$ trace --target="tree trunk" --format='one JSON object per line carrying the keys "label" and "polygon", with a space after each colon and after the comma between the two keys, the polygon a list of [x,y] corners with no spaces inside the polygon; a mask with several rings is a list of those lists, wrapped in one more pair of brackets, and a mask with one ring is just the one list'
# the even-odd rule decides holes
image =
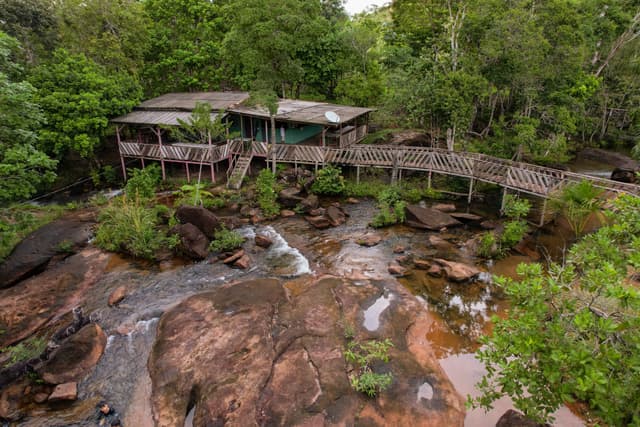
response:
{"label": "tree trunk", "polygon": [[272,171],[275,175],[276,171],[276,131],[275,116],[271,114],[270,118],[271,126],[271,136],[272,158]]}

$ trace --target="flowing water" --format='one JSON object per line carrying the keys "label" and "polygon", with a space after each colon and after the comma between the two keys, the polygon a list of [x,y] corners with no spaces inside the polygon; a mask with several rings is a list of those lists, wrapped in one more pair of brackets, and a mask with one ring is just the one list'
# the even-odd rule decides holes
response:
{"label": "flowing water", "polygon": [[[258,232],[271,238],[274,244],[266,251],[248,243],[245,248],[253,261],[251,268],[246,271],[231,269],[219,262],[175,263],[172,269],[161,271],[153,266],[138,264],[114,255],[105,276],[95,288],[101,290],[90,296],[85,310],[95,312],[108,336],[108,345],[95,371],[79,385],[80,398],[93,401],[104,397],[123,414],[124,425],[141,427],[152,426],[150,405],[151,381],[147,373],[146,365],[160,316],[167,310],[190,296],[233,281],[258,277],[275,276],[285,279],[290,290],[294,290],[297,282],[327,273],[348,277],[354,284],[371,279],[396,286],[400,283],[412,292],[430,314],[433,326],[425,333],[444,369],[461,396],[476,395],[474,385],[484,373],[483,365],[473,357],[478,348],[477,338],[491,329],[491,315],[503,315],[508,306],[504,298],[491,282],[491,274],[514,275],[516,264],[531,261],[523,256],[515,256],[487,265],[474,257],[465,243],[481,230],[463,227],[440,233],[435,233],[398,226],[375,231],[384,238],[379,245],[369,248],[360,247],[354,240],[373,231],[366,226],[375,213],[374,202],[364,201],[355,205],[348,205],[344,208],[350,216],[345,225],[325,230],[315,230],[300,217],[276,220],[268,225],[241,228],[240,232],[250,240]],[[399,246],[406,248],[405,255],[417,258],[438,257],[479,265],[485,272],[481,279],[471,284],[455,284],[440,278],[434,278],[419,269],[402,279],[394,279],[387,271],[388,264],[398,256],[393,250]],[[384,318],[383,313],[394,299],[393,286],[385,285],[381,295],[365,309],[363,327],[370,331],[377,330]],[[498,401],[494,410],[486,414],[481,410],[469,410],[466,420],[468,426],[494,426],[499,416],[512,406],[507,398]],[[104,302],[112,290],[123,284],[133,290],[118,308],[105,307]],[[582,425],[581,420],[564,407],[556,414],[558,426]],[[417,399],[431,399],[435,391],[429,382],[425,382],[418,388]],[[47,418],[34,416],[20,425],[45,427]],[[192,426],[194,411],[191,407],[185,426]]]}

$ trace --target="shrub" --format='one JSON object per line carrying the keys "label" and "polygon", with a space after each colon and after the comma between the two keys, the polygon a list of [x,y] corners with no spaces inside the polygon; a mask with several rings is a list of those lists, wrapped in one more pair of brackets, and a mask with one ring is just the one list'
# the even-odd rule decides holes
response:
{"label": "shrub", "polygon": [[500,243],[501,251],[505,252],[512,248],[522,240],[526,233],[527,229],[527,223],[524,221],[510,221],[505,224],[504,229],[500,237]]}
{"label": "shrub", "polygon": [[5,363],[5,367],[11,366],[11,365],[38,357],[45,349],[48,341],[43,337],[32,337],[14,346],[4,349],[0,351],[7,354],[8,358]]}
{"label": "shrub", "polygon": [[518,220],[526,217],[530,211],[531,205],[529,201],[525,199],[520,199],[512,195],[507,194],[505,197],[504,209],[503,213],[506,217],[511,219]]}
{"label": "shrub", "polygon": [[388,184],[378,180],[371,180],[364,182],[357,183],[350,180],[345,181],[345,186],[344,195],[351,197],[375,197],[388,187]]}
{"label": "shrub", "polygon": [[590,217],[600,211],[602,204],[601,196],[603,191],[593,186],[591,182],[584,180],[579,183],[567,186],[558,193],[552,200],[552,206],[565,217],[576,237],[576,238],[582,235]]}
{"label": "shrub", "polygon": [[479,239],[478,254],[479,255],[486,258],[490,258],[496,254],[498,250],[496,234],[492,232],[484,232]]}
{"label": "shrub", "polygon": [[175,194],[177,196],[174,203],[175,206],[187,205],[207,207],[213,203],[214,198],[211,192],[205,190],[206,186],[202,183],[198,183],[194,184],[183,184]]}
{"label": "shrub", "polygon": [[214,238],[211,242],[209,248],[210,251],[219,252],[226,252],[231,251],[237,249],[241,247],[245,240],[237,231],[229,230],[223,227],[223,228],[219,230],[214,233]]}
{"label": "shrub", "polygon": [[276,177],[270,169],[265,168],[261,170],[257,178],[256,184],[257,198],[258,205],[266,217],[272,217],[278,215],[280,208],[279,204],[277,202],[277,188]]}
{"label": "shrub", "polygon": [[355,341],[350,341],[344,353],[345,359],[356,366],[355,373],[350,376],[350,382],[352,387],[357,391],[362,392],[371,397],[384,390],[391,385],[393,378],[391,373],[380,374],[373,372],[371,365],[376,361],[389,362],[388,350],[394,345],[389,339],[381,340],[373,340],[362,343]]}
{"label": "shrub", "polygon": [[401,193],[399,188],[394,186],[395,187],[388,187],[378,195],[378,206],[380,210],[371,222],[371,226],[378,228],[404,222],[406,214],[405,213],[406,203],[401,198]]}
{"label": "shrub", "polygon": [[311,188],[311,191],[317,194],[328,195],[340,195],[344,193],[345,189],[345,182],[340,169],[329,165],[318,171],[314,182]]}
{"label": "shrub", "polygon": [[131,199],[125,195],[114,200],[99,213],[99,224],[96,234],[95,242],[97,246],[110,251],[126,253],[138,258],[152,259],[156,252],[163,247],[167,246],[167,239],[164,233],[158,229],[158,212],[153,208],[147,208],[139,197]]}
{"label": "shrub", "polygon": [[157,185],[160,181],[161,175],[160,169],[155,163],[142,169],[130,169],[128,171],[131,176],[125,186],[125,193],[131,200],[137,197],[141,199],[150,199],[154,197]]}

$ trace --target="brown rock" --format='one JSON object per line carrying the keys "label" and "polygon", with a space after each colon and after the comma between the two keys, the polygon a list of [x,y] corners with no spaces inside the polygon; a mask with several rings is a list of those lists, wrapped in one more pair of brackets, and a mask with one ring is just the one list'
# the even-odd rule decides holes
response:
{"label": "brown rock", "polygon": [[281,210],[280,215],[284,218],[292,217],[296,215],[296,212],[292,211],[293,210],[283,209],[285,210]]}
{"label": "brown rock", "polygon": [[314,194],[310,194],[300,202],[299,206],[303,213],[304,212],[308,212],[319,207],[319,201],[318,196]]}
{"label": "brown rock", "polygon": [[454,262],[441,259],[435,259],[434,261],[441,265],[448,279],[455,282],[465,282],[473,279],[479,275],[481,271],[474,266],[473,266],[458,262]]}
{"label": "brown rock", "polygon": [[216,215],[210,211],[202,207],[192,206],[187,206],[183,205],[178,208],[175,215],[179,222],[183,224],[191,224],[198,228],[207,238],[212,239],[214,238],[214,233],[219,226],[220,222]]}
{"label": "brown rock", "polygon": [[440,212],[451,213],[456,211],[456,207],[455,204],[451,203],[439,203],[432,205],[432,207],[430,208],[440,211]]}
{"label": "brown rock", "polygon": [[302,196],[302,192],[299,188],[295,187],[287,188],[279,192],[278,196],[278,200],[283,207],[290,208],[294,208],[300,204],[305,198]]}
{"label": "brown rock", "polygon": [[250,260],[249,256],[245,254],[235,261],[233,265],[238,268],[243,269],[247,269],[250,265]]}
{"label": "brown rock", "polygon": [[411,255],[407,254],[408,255],[403,255],[396,257],[396,262],[401,265],[406,266],[412,263],[413,260]]}
{"label": "brown rock", "polygon": [[178,234],[180,241],[180,248],[181,252],[188,257],[194,259],[203,259],[207,257],[209,253],[209,246],[210,242],[206,235],[197,227],[192,224],[189,223],[178,225],[172,228],[171,233]]}
{"label": "brown rock", "polygon": [[127,290],[125,286],[120,286],[114,290],[110,295],[108,299],[108,305],[112,306],[116,305],[122,301],[125,297],[127,294]]}
{"label": "brown rock", "polygon": [[74,248],[86,246],[91,235],[94,222],[78,215],[57,220],[43,226],[30,234],[18,244],[4,262],[0,263],[0,289],[10,287],[23,280],[40,271],[59,253],[61,244],[71,244]]}
{"label": "brown rock", "polygon": [[497,225],[496,221],[490,220],[485,220],[480,223],[480,227],[483,229],[488,230],[492,230],[496,228],[498,224]]}
{"label": "brown rock", "polygon": [[512,409],[510,409],[503,414],[500,418],[496,424],[496,427],[545,427],[549,424],[540,424],[533,421],[527,418],[519,412]]}
{"label": "brown rock", "polygon": [[254,216],[258,214],[258,209],[252,208],[252,207],[248,205],[244,205],[240,210],[240,215],[246,218],[249,218]]}
{"label": "brown rock", "polygon": [[454,218],[463,222],[479,222],[483,220],[483,217],[482,217],[478,215],[467,213],[463,213],[453,212],[449,214]]}
{"label": "brown rock", "polygon": [[256,234],[255,239],[255,244],[260,247],[265,248],[266,248],[270,247],[273,243],[272,239],[264,235],[260,234]]}
{"label": "brown rock", "polygon": [[106,346],[107,337],[98,324],[91,323],[69,338],[58,348],[52,353],[49,359],[38,372],[44,381],[50,384],[60,384],[79,381],[94,368],[103,353]]}
{"label": "brown rock", "polygon": [[351,204],[356,204],[360,203],[360,200],[357,199],[352,197],[350,197],[346,199],[346,203]]}
{"label": "brown rock", "polygon": [[417,205],[408,205],[406,208],[406,219],[405,223],[409,226],[416,228],[434,230],[439,230],[445,227],[449,227],[461,225],[461,223],[450,215],[448,214],[434,209],[424,208]]}
{"label": "brown rock", "polygon": [[333,206],[329,206],[326,211],[326,215],[331,225],[335,227],[344,224],[346,221],[346,216],[344,212],[341,208]]}
{"label": "brown rock", "polygon": [[370,234],[369,235],[365,235],[356,240],[356,243],[361,246],[370,247],[378,245],[382,240],[382,237],[378,235]]}
{"label": "brown rock", "polygon": [[49,394],[41,392],[42,393],[36,393],[33,398],[33,401],[36,403],[44,403],[49,398]]}
{"label": "brown rock", "polygon": [[404,253],[406,249],[405,247],[401,245],[398,245],[393,248],[393,253],[396,254],[400,254]]}
{"label": "brown rock", "polygon": [[330,227],[331,225],[329,219],[324,216],[305,216],[305,220],[311,224],[313,226],[318,229],[325,229]]}
{"label": "brown rock", "polygon": [[443,269],[438,265],[436,264],[434,264],[430,266],[427,272],[427,274],[428,274],[433,277],[441,277],[443,273]]}
{"label": "brown rock", "polygon": [[259,215],[255,215],[250,218],[251,224],[255,225],[263,221],[264,219],[264,217],[263,216],[258,214]]}
{"label": "brown rock", "polygon": [[0,419],[7,420],[16,419],[20,417],[20,408],[24,395],[24,383],[14,383],[0,389]]}
{"label": "brown rock", "polygon": [[230,264],[235,262],[241,258],[245,255],[245,252],[242,248],[231,255],[227,257],[224,258],[222,262],[225,264]]}
{"label": "brown rock", "polygon": [[421,260],[417,259],[418,260],[414,260],[414,264],[415,268],[423,270],[428,270],[431,266],[431,262],[425,260]]}
{"label": "brown rock", "polygon": [[309,216],[322,216],[325,214],[326,210],[323,208],[316,208],[318,209],[314,209],[308,212]]}
{"label": "brown rock", "polygon": [[640,166],[638,170],[629,169],[615,168],[612,172],[610,178],[612,180],[625,183],[636,183],[637,178],[636,175],[639,170],[640,172]]}
{"label": "brown rock", "polygon": [[52,402],[63,401],[73,401],[77,399],[77,395],[78,391],[76,382],[70,382],[68,383],[60,384],[56,386],[51,394],[48,398],[48,401]]}
{"label": "brown rock", "polygon": [[393,275],[398,276],[405,276],[407,273],[407,269],[397,264],[390,264],[388,267],[388,272]]}

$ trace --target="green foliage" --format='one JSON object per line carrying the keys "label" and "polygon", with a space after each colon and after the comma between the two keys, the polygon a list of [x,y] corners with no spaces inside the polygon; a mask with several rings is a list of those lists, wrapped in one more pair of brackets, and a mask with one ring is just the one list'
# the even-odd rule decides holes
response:
{"label": "green foliage", "polygon": [[504,209],[503,214],[508,218],[515,220],[519,220],[525,218],[528,214],[530,210],[531,206],[530,202],[525,199],[520,199],[512,195],[509,194],[505,195]]}
{"label": "green foliage", "polygon": [[274,175],[269,169],[262,169],[257,177],[256,186],[258,205],[266,217],[273,217],[279,214],[280,210],[280,206],[277,202],[277,193],[278,193],[275,173]]}
{"label": "green foliage", "polygon": [[634,259],[637,249],[637,239],[640,199],[632,196],[621,196],[615,200],[611,216],[613,223],[588,236],[571,248],[565,265],[552,264],[546,272],[540,264],[520,265],[517,272],[523,277],[518,281],[502,278],[498,281],[512,302],[507,319],[494,318],[495,325],[493,335],[482,339],[484,346],[477,355],[486,365],[487,373],[478,385],[483,394],[471,403],[487,408],[502,395],[509,395],[517,408],[531,418],[540,422],[549,420],[550,416],[563,402],[577,400],[587,403],[592,411],[606,423],[612,425],[635,425],[640,422],[640,376],[632,374],[640,370],[640,292],[627,283],[628,269],[633,273],[638,271]]}
{"label": "green foliage", "polygon": [[202,183],[196,183],[194,184],[185,184],[180,187],[180,190],[175,193],[176,197],[174,204],[175,206],[186,205],[210,207],[218,202],[214,202],[214,198],[211,192],[204,190],[207,186]]}
{"label": "green foliage", "polygon": [[229,128],[230,124],[223,121],[225,115],[224,111],[219,112],[213,120],[211,116],[211,107],[209,103],[197,102],[188,121],[177,119],[180,127],[171,127],[170,130],[175,137],[180,140],[204,144],[213,142],[225,135]]}
{"label": "green foliage", "polygon": [[362,180],[359,184],[352,180],[345,180],[345,186],[344,195],[350,197],[375,197],[383,191],[389,185],[384,182],[380,180],[376,179],[369,179],[365,180]]}
{"label": "green foliage", "polygon": [[601,196],[603,191],[597,188],[589,181],[584,180],[576,184],[568,185],[552,198],[552,205],[556,211],[562,214],[569,224],[576,237],[582,235],[587,224],[592,215],[597,215],[601,209],[602,203]]}
{"label": "green foliage", "polygon": [[211,242],[209,248],[210,251],[219,252],[226,252],[231,251],[237,249],[241,247],[245,240],[237,231],[229,230],[223,227],[223,228],[219,230],[214,233],[214,238]]}
{"label": "green foliage", "polygon": [[350,375],[350,383],[355,390],[366,394],[370,397],[372,397],[388,388],[392,384],[393,377],[391,373],[380,374],[373,372],[372,366],[376,361],[385,362],[389,362],[389,357],[388,352],[393,345],[389,338],[381,341],[377,340],[372,340],[364,342],[353,341],[349,341],[347,348],[344,352],[345,359],[350,363],[355,365],[356,373]]}
{"label": "green foliage", "polygon": [[524,219],[528,214],[531,206],[529,201],[525,199],[520,199],[512,195],[506,195],[503,214],[511,220],[505,222],[503,230],[498,234],[495,232],[489,232],[483,233],[480,237],[477,251],[480,256],[488,258],[501,258],[507,255],[509,251],[523,239],[526,234],[528,228],[527,223]]}
{"label": "green foliage", "polygon": [[392,186],[386,188],[378,194],[378,205],[379,211],[371,222],[371,226],[377,228],[405,222],[406,215],[405,211],[406,203],[402,200],[402,196],[400,188],[396,186]]}
{"label": "green foliage", "polygon": [[143,169],[129,169],[128,173],[130,177],[125,186],[124,191],[127,196],[131,199],[139,198],[145,200],[155,197],[155,192],[161,176],[159,167],[155,164],[151,164]]}
{"label": "green foliage", "polygon": [[86,158],[91,157],[101,142],[101,138],[107,134],[108,118],[128,112],[141,98],[141,91],[137,81],[127,74],[108,71],[82,54],[72,54],[62,48],[55,51],[52,60],[40,65],[34,70],[30,81],[37,89],[36,102],[40,104],[46,116],[46,124],[40,132],[41,144],[50,152],[60,156],[72,150]]}
{"label": "green foliage", "polygon": [[26,361],[38,357],[45,350],[47,343],[47,338],[34,336],[27,339],[14,346],[0,350],[2,353],[6,353],[8,357],[4,367],[7,367],[17,363]]}
{"label": "green foliage", "polygon": [[157,252],[164,247],[171,246],[165,234],[159,227],[158,211],[145,205],[145,200],[138,196],[131,197],[126,194],[113,200],[99,214],[99,223],[95,238],[95,244],[104,249],[116,252],[123,252],[138,258],[152,259]]}
{"label": "green foliage", "polygon": [[311,188],[312,192],[323,195],[342,195],[345,191],[345,182],[340,169],[331,165],[327,165],[316,173],[315,180]]}
{"label": "green foliage", "polygon": [[479,240],[479,243],[477,251],[479,255],[486,258],[490,258],[497,255],[499,251],[498,240],[494,232],[489,231],[482,234]]}
{"label": "green foliage", "polygon": [[58,244],[56,248],[56,252],[63,254],[73,253],[73,251],[74,243],[68,240],[63,240]]}

